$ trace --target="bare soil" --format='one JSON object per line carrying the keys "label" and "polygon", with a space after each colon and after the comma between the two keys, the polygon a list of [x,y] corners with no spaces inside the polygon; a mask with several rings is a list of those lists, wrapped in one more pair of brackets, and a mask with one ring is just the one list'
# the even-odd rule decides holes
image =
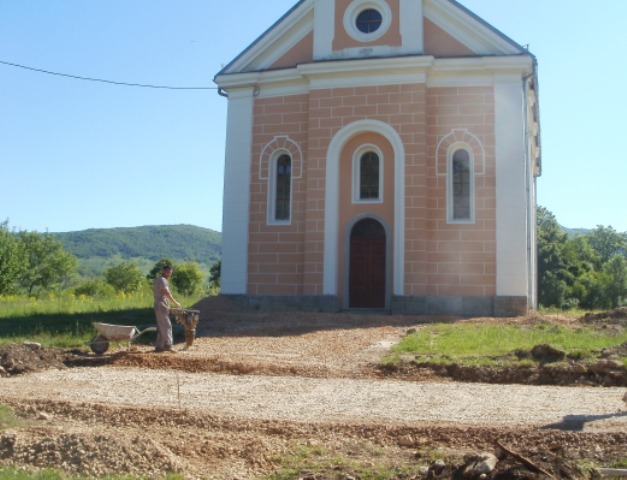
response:
{"label": "bare soil", "polygon": [[[558,370],[547,360],[534,370],[514,369],[509,370],[418,367],[408,361],[393,369],[380,368],[379,359],[409,331],[435,319],[406,316],[296,313],[242,312],[221,297],[200,302],[201,319],[195,344],[186,350],[178,343],[179,354],[155,353],[147,345],[116,346],[100,357],[88,351],[63,352],[22,345],[0,346],[0,404],[9,405],[19,416],[20,425],[0,429],[0,464],[30,469],[56,467],[70,474],[89,476],[125,474],[158,478],[175,471],[187,478],[256,479],[297,466],[282,478],[325,479],[365,478],[367,470],[389,469],[384,478],[479,478],[479,473],[463,473],[482,451],[497,454],[500,459],[488,478],[592,478],[586,465],[609,466],[627,458],[627,410],[622,399],[626,384],[625,370],[615,359],[624,354],[625,345],[601,352],[591,368],[568,358]],[[587,316],[577,321],[563,317],[530,317],[506,319],[471,319],[440,318],[436,321],[533,322],[578,323],[616,329],[627,328],[627,311],[617,310],[598,317]],[[504,456],[497,443],[515,453]],[[551,349],[537,349],[549,356]]]}

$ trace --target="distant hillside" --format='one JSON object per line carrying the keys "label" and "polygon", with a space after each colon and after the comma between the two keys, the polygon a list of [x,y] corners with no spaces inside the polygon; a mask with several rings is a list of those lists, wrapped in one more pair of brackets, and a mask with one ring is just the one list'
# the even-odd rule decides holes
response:
{"label": "distant hillside", "polygon": [[79,258],[79,272],[86,276],[94,276],[112,264],[120,261],[135,260],[145,269],[150,267],[163,258],[169,258],[177,262],[196,262],[206,267],[211,265],[220,259],[221,245],[221,233],[205,228],[188,225],[174,225],[170,226],[149,226],[125,228],[99,229],[92,229],[74,232],[52,233],[54,237],[62,243],[64,249]]}
{"label": "distant hillside", "polygon": [[579,228],[569,228],[561,226],[563,232],[570,236],[583,235],[590,233],[592,231],[591,229]]}

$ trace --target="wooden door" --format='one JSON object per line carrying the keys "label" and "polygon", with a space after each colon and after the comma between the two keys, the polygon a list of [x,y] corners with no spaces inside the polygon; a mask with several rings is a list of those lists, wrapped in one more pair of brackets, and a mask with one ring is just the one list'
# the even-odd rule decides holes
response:
{"label": "wooden door", "polygon": [[365,219],[356,224],[351,233],[350,245],[349,286],[349,308],[365,308],[380,309],[385,308],[386,301],[386,240],[385,231],[378,221],[371,219]]}

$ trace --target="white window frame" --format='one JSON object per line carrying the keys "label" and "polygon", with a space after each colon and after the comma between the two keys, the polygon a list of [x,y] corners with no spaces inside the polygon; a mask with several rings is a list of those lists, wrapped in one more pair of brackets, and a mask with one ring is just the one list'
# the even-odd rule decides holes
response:
{"label": "white window frame", "polygon": [[[352,200],[354,204],[383,203],[384,193],[384,160],[382,152],[376,145],[370,144],[366,144],[359,147],[354,153],[352,163]],[[361,159],[363,155],[370,152],[374,152],[378,157],[379,161],[379,186],[378,190],[379,194],[379,198],[369,199],[364,199],[360,198],[361,186]]]}
{"label": "white window frame", "polygon": [[[474,155],[470,146],[465,143],[458,143],[450,145],[447,151],[447,214],[447,223],[452,224],[471,224],[475,223],[475,182]],[[454,154],[460,150],[464,150],[468,153],[469,161],[469,218],[459,219],[454,218],[454,181],[453,162]]]}
{"label": "white window frame", "polygon": [[[286,149],[278,149],[272,153],[269,161],[268,188],[267,215],[267,225],[291,225],[292,221],[293,205],[293,201],[294,159],[292,153]],[[286,220],[280,220],[276,219],[276,207],[277,167],[278,159],[284,155],[289,156],[291,163],[290,188],[290,194],[289,205],[290,203],[289,218]]]}
{"label": "white window frame", "polygon": [[[344,27],[349,36],[355,40],[364,43],[376,40],[385,34],[389,29],[392,23],[392,12],[390,7],[386,1],[382,0],[364,0],[360,1],[353,1],[346,10],[343,19]],[[361,32],[357,27],[357,18],[361,12],[368,9],[373,9],[378,11],[382,17],[382,22],[380,27],[375,32],[367,33]]]}

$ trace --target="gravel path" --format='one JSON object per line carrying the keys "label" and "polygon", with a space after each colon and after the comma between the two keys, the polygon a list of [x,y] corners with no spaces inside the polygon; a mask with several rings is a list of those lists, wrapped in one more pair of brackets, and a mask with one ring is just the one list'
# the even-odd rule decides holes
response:
{"label": "gravel path", "polygon": [[452,383],[420,383],[396,381],[337,378],[314,378],[250,375],[233,375],[177,372],[162,370],[106,367],[48,371],[2,380],[1,398],[49,400],[120,405],[172,407],[242,418],[310,422],[408,423],[436,422],[475,425],[510,426],[519,424],[540,426],[578,423],[584,431],[627,431],[627,411],[622,400],[623,388],[581,388],[516,386]]}
{"label": "gravel path", "polygon": [[[182,473],[186,478],[230,480],[263,478],[283,468],[283,462],[296,452],[311,451],[315,475],[308,467],[302,478],[338,479],[338,458],[360,468],[409,466],[417,473],[435,451],[452,459],[463,459],[467,454],[493,450],[496,439],[548,469],[557,451],[606,466],[624,458],[627,439],[627,411],[621,388],[502,385],[439,381],[435,375],[384,377],[376,367],[385,353],[409,331],[423,325],[413,317],[239,312],[218,297],[201,306],[207,313],[193,348],[176,354],[154,354],[149,346],[138,346],[131,352],[114,348],[102,357],[88,356],[71,369],[43,357],[44,366],[17,355],[25,349],[7,349],[7,355],[44,371],[0,378],[0,403],[19,411],[21,426],[0,432],[0,445],[12,445],[0,458],[0,465],[34,468],[59,468],[69,474],[88,477],[129,474],[158,479],[171,472]],[[536,318],[474,319],[482,322],[532,324]],[[442,480],[452,479],[458,465],[453,462]],[[499,462],[501,478],[507,478],[508,462]],[[345,478],[359,478],[349,467]],[[409,478],[400,472],[397,478]]]}

